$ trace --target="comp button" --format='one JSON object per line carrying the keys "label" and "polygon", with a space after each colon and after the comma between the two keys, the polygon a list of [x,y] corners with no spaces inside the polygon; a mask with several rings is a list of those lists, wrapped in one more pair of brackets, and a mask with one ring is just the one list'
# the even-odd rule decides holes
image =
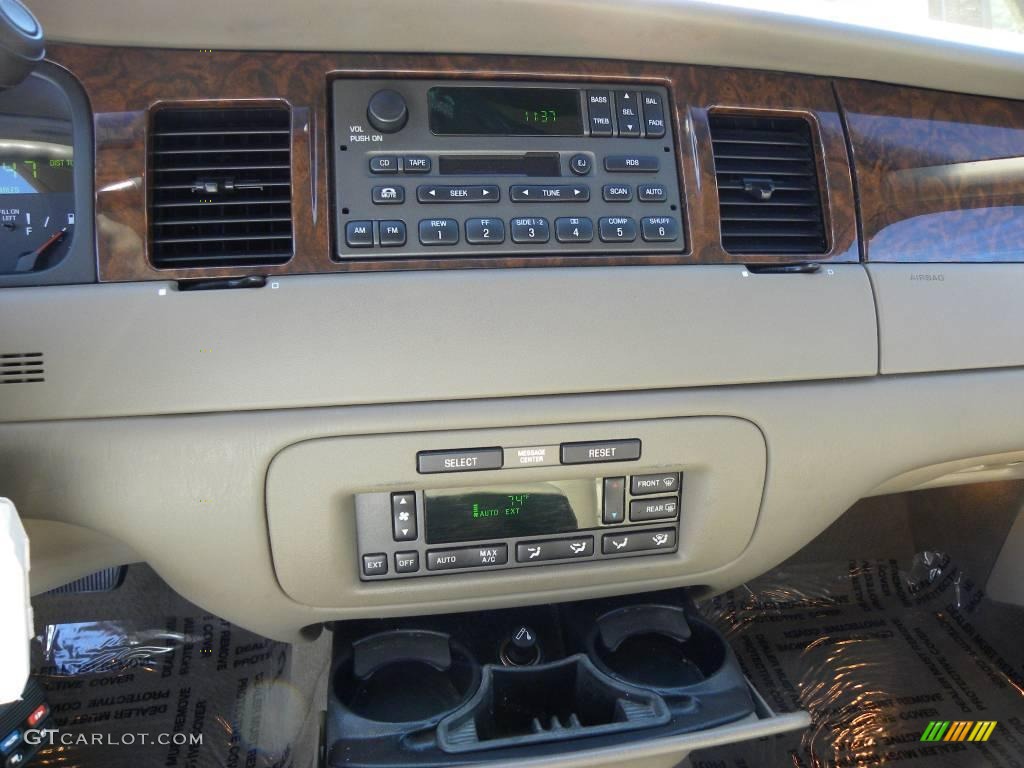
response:
{"label": "comp button", "polygon": [[472,449],[441,451],[422,451],[417,454],[417,471],[422,474],[473,471],[493,469],[500,469],[503,464],[503,451],[501,447],[491,448]]}

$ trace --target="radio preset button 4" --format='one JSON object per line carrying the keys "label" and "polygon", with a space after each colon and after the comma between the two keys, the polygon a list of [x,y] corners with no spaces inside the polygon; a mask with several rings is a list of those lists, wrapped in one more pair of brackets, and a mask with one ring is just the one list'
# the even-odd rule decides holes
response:
{"label": "radio preset button 4", "polygon": [[555,231],[557,240],[564,243],[579,242],[591,242],[593,238],[593,223],[591,219],[586,217],[563,217],[555,220]]}
{"label": "radio preset button 4", "polygon": [[443,550],[427,551],[427,569],[432,571],[504,565],[508,563],[508,547],[504,544],[497,544],[477,547],[465,547]]}

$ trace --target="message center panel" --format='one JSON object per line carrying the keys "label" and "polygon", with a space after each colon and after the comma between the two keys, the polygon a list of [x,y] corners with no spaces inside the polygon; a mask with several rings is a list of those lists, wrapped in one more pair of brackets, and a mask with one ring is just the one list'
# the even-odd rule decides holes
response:
{"label": "message center panel", "polygon": [[332,83],[335,240],[336,259],[611,253],[682,253],[685,248],[680,190],[668,90],[650,85],[404,80],[337,80]]}

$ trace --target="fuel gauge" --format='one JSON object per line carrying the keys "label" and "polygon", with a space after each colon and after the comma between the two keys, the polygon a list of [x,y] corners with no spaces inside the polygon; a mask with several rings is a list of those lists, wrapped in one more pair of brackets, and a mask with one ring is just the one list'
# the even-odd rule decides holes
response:
{"label": "fuel gauge", "polygon": [[73,189],[73,165],[70,156],[71,148],[63,145],[32,143],[33,154],[30,158],[25,151],[29,142],[5,142],[0,138],[0,147],[21,150],[0,156],[0,275],[41,270],[58,263],[66,255],[73,235],[76,217]]}

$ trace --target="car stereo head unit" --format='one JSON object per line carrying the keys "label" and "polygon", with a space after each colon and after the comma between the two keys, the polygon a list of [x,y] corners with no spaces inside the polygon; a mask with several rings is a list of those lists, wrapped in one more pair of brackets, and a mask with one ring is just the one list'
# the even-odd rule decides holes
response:
{"label": "car stereo head unit", "polygon": [[394,258],[679,253],[685,250],[680,187],[668,92],[664,87],[649,85],[341,79],[332,82],[334,255],[338,260]]}

